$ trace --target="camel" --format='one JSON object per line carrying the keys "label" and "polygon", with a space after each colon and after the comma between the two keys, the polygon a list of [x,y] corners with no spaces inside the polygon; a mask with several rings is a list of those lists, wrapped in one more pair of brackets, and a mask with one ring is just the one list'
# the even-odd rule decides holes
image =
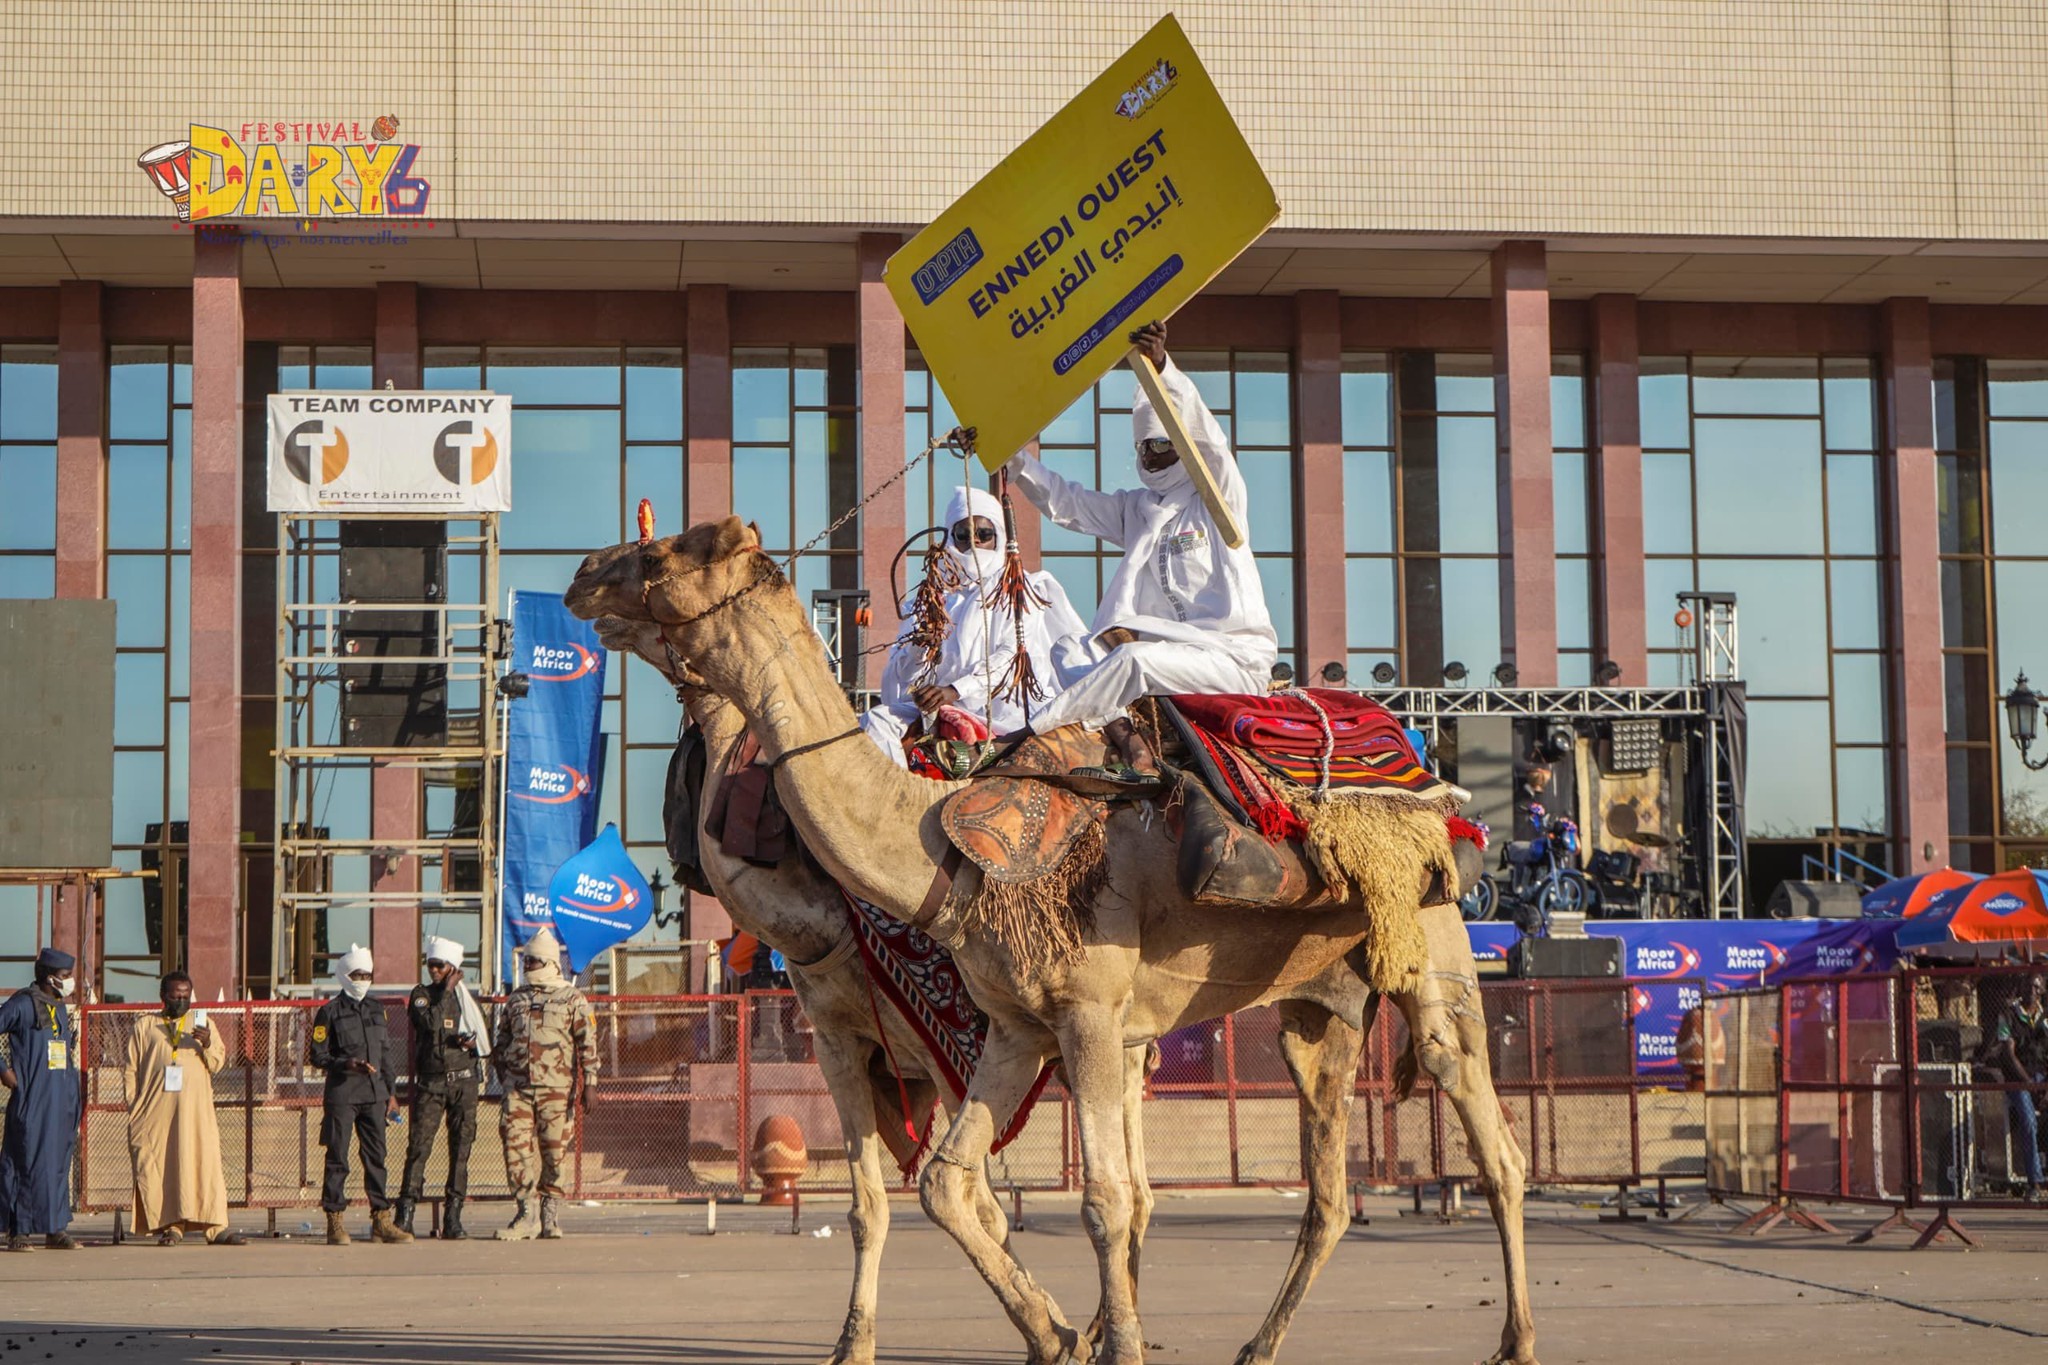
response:
{"label": "camel", "polygon": [[[971,1089],[918,1182],[925,1211],[962,1246],[1025,1340],[1033,1365],[1083,1358],[1088,1348],[977,1216],[977,1186],[991,1142],[1050,1055],[1063,1059],[1075,1099],[1084,1168],[1083,1217],[1097,1256],[1105,1320],[1098,1359],[1120,1365],[1144,1359],[1128,1264],[1134,1212],[1123,1120],[1124,1049],[1182,1026],[1271,1001],[1302,998],[1329,982],[1328,1013],[1342,1009],[1346,971],[1368,981],[1379,965],[1363,959],[1364,917],[1340,909],[1227,911],[1186,902],[1177,889],[1174,839],[1146,808],[1115,807],[1106,829],[1107,878],[1090,903],[1086,938],[1077,957],[1048,968],[1025,963],[968,913],[951,917],[947,943],[991,1027]],[[810,851],[831,877],[896,919],[931,925],[925,901],[950,847],[937,813],[951,786],[905,775],[859,737],[853,714],[795,595],[750,528],[731,517],[661,540],[593,553],[564,598],[579,617],[616,615],[661,626],[664,642],[739,710],[772,764],[778,793]],[[1535,1362],[1523,1251],[1523,1159],[1504,1131],[1490,1076],[1468,949],[1453,911],[1424,918],[1428,962],[1404,971],[1391,995],[1409,1023],[1414,1060],[1452,1100],[1485,1184],[1502,1243],[1507,1314],[1496,1362]],[[1311,1094],[1338,1077],[1348,1095],[1360,1035],[1346,1028],[1319,1032],[1294,1009],[1284,1055]],[[1307,1220],[1279,1309],[1291,1310],[1342,1232],[1341,1214],[1311,1242]],[[1387,877],[1408,876],[1418,906],[1429,868],[1416,849],[1389,849]],[[981,877],[970,863],[937,909],[971,906]],[[1239,1354],[1240,1365],[1272,1360],[1280,1342],[1263,1330]],[[1342,1164],[1341,1127],[1328,1159]],[[1327,1065],[1337,1052],[1349,1052],[1347,1067]]]}
{"label": "camel", "polygon": [[[879,1009],[860,963],[838,889],[793,854],[769,869],[723,854],[716,840],[703,835],[698,843],[701,865],[735,924],[784,954],[793,991],[813,1028],[817,1057],[840,1122],[854,1192],[848,1217],[856,1267],[843,1329],[826,1365],[873,1365],[880,1263],[891,1219],[883,1152],[905,1166],[915,1155],[902,1120],[917,1122],[947,1101],[921,1040],[887,1005]],[[606,648],[642,658],[676,688],[707,741],[706,787],[698,806],[700,825],[731,751],[746,734],[740,713],[686,670],[663,648],[658,627],[613,617],[594,623]],[[1143,1175],[1143,1136],[1137,1125],[1144,1080],[1145,1048],[1127,1057],[1126,1107],[1138,1207],[1149,1215],[1152,1197]],[[977,1215],[995,1240],[1007,1241],[1007,1221],[986,1180],[977,1183]],[[1135,1276],[1143,1221],[1133,1242],[1132,1269]]]}

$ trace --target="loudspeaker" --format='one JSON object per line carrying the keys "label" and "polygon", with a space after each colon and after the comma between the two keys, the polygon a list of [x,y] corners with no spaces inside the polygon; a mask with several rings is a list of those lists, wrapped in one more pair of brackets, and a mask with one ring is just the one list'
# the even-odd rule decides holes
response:
{"label": "loudspeaker", "polygon": [[1767,917],[1781,919],[1811,917],[1853,919],[1860,918],[1863,888],[1854,883],[1834,881],[1787,881],[1780,882],[1767,901],[1765,909]]}
{"label": "loudspeaker", "polygon": [[1590,936],[1581,938],[1522,938],[1512,946],[1509,953],[1510,972],[1515,976],[1525,978],[1603,978],[1620,979],[1622,975],[1622,940],[1613,937]]}
{"label": "loudspeaker", "polygon": [[[414,663],[384,665],[351,663],[342,665],[342,745],[354,747],[438,747],[447,745],[446,666]],[[340,593],[344,602],[439,603],[446,599],[446,525],[440,522],[344,522],[340,525]],[[351,658],[426,657],[441,653],[438,612],[366,611],[343,613],[340,622],[341,648]]]}

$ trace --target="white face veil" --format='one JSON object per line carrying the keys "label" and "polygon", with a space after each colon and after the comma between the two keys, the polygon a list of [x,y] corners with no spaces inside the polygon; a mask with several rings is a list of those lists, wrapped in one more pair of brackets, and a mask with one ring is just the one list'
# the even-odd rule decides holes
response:
{"label": "white face veil", "polygon": [[[1005,548],[1002,543],[1004,524],[1001,502],[995,496],[982,489],[963,486],[954,490],[943,514],[948,534],[946,553],[967,583],[991,587],[1003,570]],[[986,518],[996,530],[997,546],[986,549],[974,545],[963,551],[951,538],[951,528],[971,518]]]}
{"label": "white face veil", "polygon": [[[1177,461],[1163,470],[1147,470],[1140,454],[1138,461],[1139,478],[1149,490],[1163,497],[1171,497],[1180,492],[1192,489],[1192,479],[1183,462]],[[1164,423],[1150,402],[1141,397],[1132,411],[1134,446],[1140,447],[1148,439],[1167,439],[1168,435]]]}
{"label": "white face veil", "polygon": [[351,944],[350,949],[335,961],[335,977],[341,989],[353,999],[360,1000],[368,993],[370,982],[356,982],[350,979],[353,972],[374,972],[373,957],[369,948]]}

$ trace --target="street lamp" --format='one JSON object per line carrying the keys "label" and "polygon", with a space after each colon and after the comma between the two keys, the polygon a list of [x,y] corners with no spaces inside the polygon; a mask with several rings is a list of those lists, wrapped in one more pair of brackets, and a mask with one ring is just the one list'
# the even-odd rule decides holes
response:
{"label": "street lamp", "polygon": [[2030,770],[2048,769],[2048,755],[2039,763],[2033,762],[2028,752],[2037,735],[2040,706],[2040,697],[2030,688],[2025,674],[2021,671],[2016,678],[2014,689],[2003,698],[2010,736],[2020,752],[2023,764]]}

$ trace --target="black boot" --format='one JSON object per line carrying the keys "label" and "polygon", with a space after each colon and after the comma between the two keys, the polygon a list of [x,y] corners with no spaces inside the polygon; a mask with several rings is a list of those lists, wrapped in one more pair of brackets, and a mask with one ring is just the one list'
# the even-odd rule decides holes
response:
{"label": "black boot", "polygon": [[410,1235],[414,1233],[413,1223],[415,1208],[415,1199],[410,1196],[403,1196],[396,1202],[395,1215],[396,1225]]}
{"label": "black boot", "polygon": [[440,1237],[444,1240],[468,1240],[468,1235],[462,1224],[461,1218],[464,1201],[464,1196],[451,1196],[446,1199]]}

